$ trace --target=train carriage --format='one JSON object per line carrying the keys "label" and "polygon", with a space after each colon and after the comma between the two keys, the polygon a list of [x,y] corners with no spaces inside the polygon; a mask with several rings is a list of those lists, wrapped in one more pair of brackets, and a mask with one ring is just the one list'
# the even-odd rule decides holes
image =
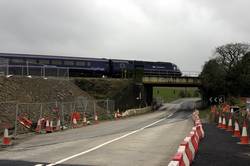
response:
{"label": "train carriage", "polygon": [[[69,57],[63,56],[34,55],[28,54],[20,54],[0,53],[0,58],[1,62],[5,61],[8,66],[8,73],[14,75],[35,75],[39,76],[43,75],[50,76],[56,76],[61,75],[59,71],[67,70],[67,76],[80,77],[82,76],[87,77],[98,77],[105,76],[112,77],[121,78],[142,77],[143,75],[156,76],[181,76],[181,72],[175,64],[168,62],[153,62],[147,61],[125,60],[98,58]],[[0,63],[2,69],[4,65]]]}

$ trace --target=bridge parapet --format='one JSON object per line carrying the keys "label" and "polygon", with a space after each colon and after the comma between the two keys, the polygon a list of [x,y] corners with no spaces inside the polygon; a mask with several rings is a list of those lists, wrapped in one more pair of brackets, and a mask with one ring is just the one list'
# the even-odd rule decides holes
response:
{"label": "bridge parapet", "polygon": [[199,78],[200,77],[189,77],[185,76],[181,77],[154,77],[145,76],[142,80],[143,84],[155,86],[178,86],[193,87],[197,87],[201,86],[201,82]]}

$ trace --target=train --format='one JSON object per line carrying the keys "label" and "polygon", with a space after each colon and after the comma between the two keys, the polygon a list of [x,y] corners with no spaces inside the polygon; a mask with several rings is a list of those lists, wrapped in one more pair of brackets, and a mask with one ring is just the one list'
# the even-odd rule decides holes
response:
{"label": "train", "polygon": [[125,78],[134,77],[139,75],[148,76],[166,76],[181,77],[182,73],[176,64],[169,62],[153,62],[149,61],[127,60],[99,58],[75,57],[67,56],[62,56],[40,55],[27,54],[5,53],[0,53],[0,66],[7,65],[9,66],[9,73],[21,73],[16,71],[25,68],[33,69],[37,68],[37,73],[40,73],[41,68],[52,68],[67,69],[69,77],[102,77]]}

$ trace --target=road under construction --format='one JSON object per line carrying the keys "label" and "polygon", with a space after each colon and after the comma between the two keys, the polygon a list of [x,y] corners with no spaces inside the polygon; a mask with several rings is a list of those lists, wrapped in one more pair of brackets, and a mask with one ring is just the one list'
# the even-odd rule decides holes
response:
{"label": "road under construction", "polygon": [[190,131],[192,129],[193,123],[191,117],[194,104],[198,99],[182,99],[173,103],[164,105],[158,111],[142,115],[119,120],[102,122],[97,125],[93,125],[55,133],[39,135],[32,135],[25,139],[21,139],[12,146],[0,151],[0,165],[74,165],[167,165],[170,161],[172,156],[176,151],[180,143]]}

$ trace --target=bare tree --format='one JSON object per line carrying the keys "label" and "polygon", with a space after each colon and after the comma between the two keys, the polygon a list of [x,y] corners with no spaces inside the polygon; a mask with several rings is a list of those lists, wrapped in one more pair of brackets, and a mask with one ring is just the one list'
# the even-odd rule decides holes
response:
{"label": "bare tree", "polygon": [[236,65],[247,52],[249,51],[250,45],[245,43],[231,43],[229,44],[223,45],[216,48],[215,53],[218,63],[222,64],[224,67],[226,71],[230,71],[232,67]]}

